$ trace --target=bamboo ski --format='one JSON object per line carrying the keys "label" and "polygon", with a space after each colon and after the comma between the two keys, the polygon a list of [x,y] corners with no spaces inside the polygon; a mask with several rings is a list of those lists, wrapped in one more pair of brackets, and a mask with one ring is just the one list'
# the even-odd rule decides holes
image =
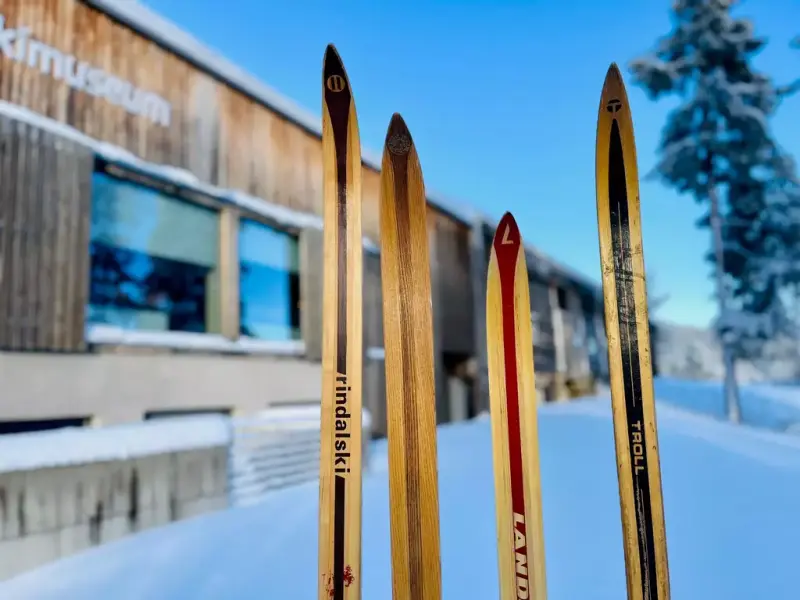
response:
{"label": "bamboo ski", "polygon": [[546,596],[546,583],[537,419],[537,408],[533,356],[533,343],[528,275],[524,248],[516,220],[507,212],[498,225],[493,242],[488,270],[486,308],[488,365],[497,527],[500,594],[500,600],[544,600]]}
{"label": "bamboo ski", "polygon": [[427,206],[422,173],[413,140],[402,118],[395,113],[388,128],[382,160],[380,212],[381,250],[389,474],[391,548],[393,600],[439,600],[441,596],[441,581],[433,343],[432,330],[430,268],[427,225]]}
{"label": "bamboo ski", "polygon": [[361,214],[361,152],[356,111],[349,81],[340,58],[333,45],[329,45],[325,53],[323,69],[323,201],[324,205],[323,262],[323,299],[321,431],[319,533],[319,600],[359,600],[361,583],[362,390],[362,237]]}
{"label": "bamboo ski", "polygon": [[670,593],[667,551],[653,387],[646,285],[640,219],[638,171],[631,112],[622,77],[616,64],[612,64],[606,75],[599,108],[596,144],[596,196],[613,414],[628,594],[629,600],[668,600]]}

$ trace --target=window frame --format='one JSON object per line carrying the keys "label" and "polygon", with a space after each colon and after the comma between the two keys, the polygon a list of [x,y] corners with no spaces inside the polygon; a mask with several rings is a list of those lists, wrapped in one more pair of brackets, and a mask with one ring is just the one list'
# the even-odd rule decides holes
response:
{"label": "window frame", "polygon": [[299,315],[298,330],[300,334],[299,339],[282,341],[272,340],[266,340],[240,335],[242,321],[241,314],[237,312],[237,339],[241,340],[248,345],[267,348],[271,346],[281,347],[290,346],[301,348],[303,353],[305,352],[305,342],[303,334],[303,313],[301,263],[302,230],[298,227],[286,226],[250,210],[239,209],[235,222],[236,250],[235,271],[237,283],[238,300],[241,304],[242,296],[240,285],[241,278],[240,271],[241,257],[239,251],[239,237],[242,220],[248,220],[264,226],[286,236],[293,237],[297,246],[298,258],[298,309]]}
{"label": "window frame", "polygon": [[[215,210],[220,225],[217,252],[220,271],[219,305],[223,310],[233,284],[236,294],[235,302],[238,306],[241,296],[238,283],[240,279],[238,238],[240,219],[246,218],[295,237],[300,245],[301,229],[279,223],[265,215],[238,205],[226,198],[214,195],[205,189],[203,185],[193,186],[156,175],[130,165],[109,160],[96,154],[93,173],[102,173],[121,182],[137,185],[179,200]],[[236,335],[230,338],[221,333],[203,333],[171,331],[126,330],[118,327],[91,323],[87,320],[84,329],[84,338],[90,349],[100,346],[122,346],[156,348],[228,354],[263,354],[301,356],[306,352],[304,339],[284,341],[259,340],[239,335],[241,316],[236,312]],[[233,209],[233,217],[229,225],[233,231],[224,232],[222,214],[227,209]],[[232,252],[226,252],[225,245],[233,242]]]}

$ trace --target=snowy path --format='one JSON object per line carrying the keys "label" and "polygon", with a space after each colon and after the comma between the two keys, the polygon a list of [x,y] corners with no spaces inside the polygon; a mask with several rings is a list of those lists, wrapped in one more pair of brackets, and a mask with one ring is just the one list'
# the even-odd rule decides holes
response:
{"label": "snowy path", "polygon": [[[797,541],[800,537],[800,438],[732,426],[658,405],[673,598],[677,600],[716,598],[727,600],[796,600],[800,595],[795,578]],[[0,586],[0,597],[10,600],[79,598],[83,600],[212,600],[315,599],[317,489],[314,483],[277,494],[264,504],[194,519],[140,535],[58,562]],[[540,428],[549,600],[618,600],[626,596],[610,412],[607,398],[546,407],[541,409]],[[494,517],[489,422],[482,419],[470,423],[443,427],[439,435],[443,586],[445,600],[487,600],[497,597]],[[364,480],[364,531],[363,598],[370,600],[391,599],[387,481],[383,445],[378,445],[372,471]]]}

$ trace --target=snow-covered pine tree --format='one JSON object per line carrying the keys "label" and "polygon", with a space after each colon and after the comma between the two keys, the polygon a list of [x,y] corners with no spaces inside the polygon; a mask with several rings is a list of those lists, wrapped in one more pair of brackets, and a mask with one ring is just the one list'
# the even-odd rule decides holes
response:
{"label": "snow-covered pine tree", "polygon": [[731,288],[730,304],[728,314],[719,316],[718,329],[728,337],[737,359],[761,359],[767,349],[772,351],[781,338],[794,337],[794,328],[787,310],[788,291],[800,278],[800,265],[797,261],[800,207],[792,162],[784,159],[777,148],[775,156],[754,168],[750,165],[733,164],[728,191],[728,211],[725,218],[723,260]]}
{"label": "snow-covered pine tree", "polygon": [[725,227],[725,218],[752,214],[752,205],[766,211],[768,202],[763,193],[763,177],[769,178],[779,152],[769,130],[768,119],[777,109],[778,93],[770,78],[756,71],[752,64],[753,58],[765,46],[766,40],[755,35],[752,23],[731,14],[737,0],[675,0],[672,8],[673,30],[658,42],[653,52],[633,61],[630,66],[634,80],[655,100],[668,95],[676,95],[682,102],[669,116],[662,135],[655,172],[666,184],[690,196],[708,209],[707,216],[697,224],[712,231],[711,261],[714,267],[721,341],[725,366],[725,400],[729,418],[738,422],[740,413],[735,373],[736,350],[735,337],[743,328],[732,325],[743,320],[742,308],[753,310],[762,307],[761,296],[735,299],[736,289],[743,287],[739,279],[744,273],[755,279],[756,261],[762,261],[765,244],[755,244],[753,254],[740,256],[735,264],[726,263],[726,247],[736,246],[754,233],[751,227]]}

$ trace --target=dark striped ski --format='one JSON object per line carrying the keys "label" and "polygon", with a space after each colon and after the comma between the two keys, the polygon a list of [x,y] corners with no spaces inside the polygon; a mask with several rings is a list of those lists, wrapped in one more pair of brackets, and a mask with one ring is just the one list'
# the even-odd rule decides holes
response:
{"label": "dark striped ski", "polygon": [[596,186],[598,223],[615,438],[628,594],[629,600],[669,600],[670,594],[666,540],[652,375],[647,297],[640,222],[638,171],[631,114],[625,87],[617,66],[613,63],[607,73],[600,102],[596,143]]}
{"label": "dark striped ski", "polygon": [[362,290],[361,151],[355,106],[349,81],[340,58],[333,45],[329,45],[325,53],[322,82],[323,106],[323,202],[324,220],[322,264],[323,272],[322,382],[319,514],[319,600],[359,600],[361,590],[361,545],[362,383]]}
{"label": "dark striped ski", "polygon": [[388,444],[393,600],[441,600],[440,544],[438,502],[433,336],[432,330],[430,267],[427,226],[427,204],[419,160],[410,134],[401,116],[395,113],[388,128],[382,159],[380,221]]}

